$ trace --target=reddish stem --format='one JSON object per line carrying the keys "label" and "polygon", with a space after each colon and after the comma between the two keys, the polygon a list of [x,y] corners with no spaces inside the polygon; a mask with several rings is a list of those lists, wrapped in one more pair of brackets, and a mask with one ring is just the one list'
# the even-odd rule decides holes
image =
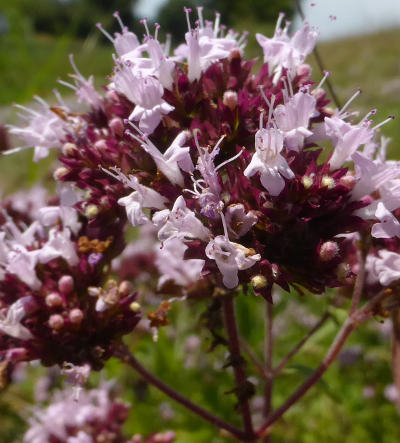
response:
{"label": "reddish stem", "polygon": [[400,407],[400,309],[397,307],[391,312],[393,328],[392,347],[392,368],[394,381],[397,391],[399,400],[397,402],[397,406]]}
{"label": "reddish stem", "polygon": [[117,349],[114,355],[132,368],[142,376],[146,381],[189,410],[210,423],[222,429],[224,429],[241,441],[245,441],[246,434],[243,431],[209,412],[197,405],[167,385],[161,380],[142,366],[140,362],[133,356],[125,345],[121,345],[119,349]]}
{"label": "reddish stem", "polygon": [[224,312],[225,327],[227,332],[229,349],[234,372],[240,405],[239,405],[244,427],[245,434],[248,439],[244,441],[250,441],[254,440],[254,433],[249,402],[248,397],[241,398],[240,391],[246,389],[246,377],[240,349],[239,337],[235,313],[233,296],[227,296],[222,299],[223,312]]}
{"label": "reddish stem", "polygon": [[[265,398],[264,409],[264,414],[265,418],[268,418],[271,411],[272,405],[272,395],[274,376],[272,369],[273,343],[273,305],[267,301],[266,306],[266,326],[265,349],[265,372],[267,376],[265,383],[264,398]],[[266,435],[263,439],[264,443],[270,443],[271,439],[270,435]]]}
{"label": "reddish stem", "polygon": [[262,437],[269,426],[275,422],[294,404],[320,379],[326,370],[334,360],[340,351],[347,338],[356,326],[355,321],[349,317],[337,335],[328,352],[320,365],[316,370],[300,387],[283,405],[272,413],[256,433],[261,437]]}
{"label": "reddish stem", "polygon": [[273,374],[276,376],[280,374],[285,366],[301,348],[307,341],[326,321],[330,317],[330,313],[325,313],[323,316],[314,326],[303,338],[282,360],[277,366],[277,367],[273,369]]}
{"label": "reddish stem", "polygon": [[314,385],[322,376],[335,359],[338,354],[341,350],[346,340],[353,330],[364,322],[380,312],[381,302],[393,292],[390,288],[382,291],[365,305],[360,309],[349,316],[336,336],[323,361],[315,371],[282,406],[273,412],[266,421],[256,432],[259,437],[263,437],[268,431],[268,427],[274,423]]}

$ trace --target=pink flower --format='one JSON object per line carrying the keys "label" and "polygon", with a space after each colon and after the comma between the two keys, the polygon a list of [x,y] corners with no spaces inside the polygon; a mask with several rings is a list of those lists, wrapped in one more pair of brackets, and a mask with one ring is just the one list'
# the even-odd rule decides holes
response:
{"label": "pink flower", "polygon": [[187,208],[185,200],[182,196],[178,196],[171,211],[167,209],[155,213],[153,217],[153,222],[158,228],[158,239],[163,242],[169,238],[178,237],[182,239],[195,239],[206,240],[210,237],[210,232],[195,215],[195,213]]}
{"label": "pink flower", "polygon": [[275,121],[278,127],[284,134],[285,144],[288,149],[298,150],[303,147],[304,139],[314,133],[308,129],[310,118],[318,115],[316,108],[316,100],[311,94],[300,91],[291,97],[283,104],[277,106],[274,111]]}
{"label": "pink flower", "polygon": [[230,234],[230,236],[236,239],[246,234],[257,221],[257,217],[254,213],[250,211],[246,213],[243,204],[233,204],[227,207],[225,215],[228,233]]}
{"label": "pink flower", "polygon": [[200,279],[201,272],[204,266],[204,260],[200,259],[184,259],[185,251],[189,248],[182,241],[182,240],[176,237],[173,237],[166,240],[161,248],[157,250],[156,264],[161,275],[158,283],[158,287],[161,288],[165,282],[172,280],[178,285],[184,287],[196,282]]}
{"label": "pink flower", "polygon": [[153,133],[154,129],[159,125],[163,114],[167,114],[175,108],[162,99],[164,91],[160,81],[153,77],[149,76],[144,77],[134,74],[128,63],[124,63],[116,71],[114,78],[114,87],[116,91],[122,93],[132,102],[136,105],[129,117],[130,120],[139,121],[139,127],[144,133],[149,134]]}
{"label": "pink flower", "polygon": [[285,159],[280,153],[283,148],[283,133],[279,130],[274,128],[266,129],[263,128],[258,130],[255,136],[255,147],[256,151],[253,156],[250,163],[244,171],[245,177],[250,177],[260,172],[260,180],[265,189],[273,196],[278,196],[285,186],[284,177],[288,179],[294,178],[294,174],[287,163]]}
{"label": "pink flower", "polygon": [[238,275],[238,271],[247,269],[253,266],[256,262],[260,260],[261,256],[253,251],[237,243],[231,242],[225,235],[220,235],[209,241],[205,251],[208,258],[215,260],[217,266],[223,277],[223,283],[227,288],[232,289],[236,287],[239,282]]}
{"label": "pink flower", "polygon": [[385,287],[396,281],[400,279],[400,254],[386,250],[381,250],[378,257],[373,257],[368,260],[368,267],[371,274],[369,278],[370,281],[373,281],[373,276],[377,279],[381,285]]}
{"label": "pink flower", "polygon": [[187,59],[188,65],[188,77],[190,81],[198,80],[204,70],[217,61],[228,57],[232,50],[236,49],[240,51],[240,39],[238,42],[233,34],[229,34],[225,37],[218,37],[219,31],[219,14],[217,14],[214,29],[212,22],[208,22],[204,25],[201,8],[198,8],[199,20],[199,28],[191,29],[189,17],[190,9],[185,9],[187,17],[189,31],[185,34],[186,45],[180,45],[174,53],[181,59]]}
{"label": "pink flower", "polygon": [[[0,332],[13,337],[23,340],[28,340],[33,338],[32,334],[26,327],[21,324],[21,322],[29,311],[27,312],[26,308],[32,301],[32,296],[27,296],[18,300],[11,305],[8,309],[4,309],[0,310]],[[3,312],[6,311],[6,314]]]}
{"label": "pink flower", "polygon": [[282,30],[281,25],[283,20],[284,14],[280,14],[276,27],[274,36],[270,39],[261,34],[256,34],[256,38],[263,50],[264,54],[264,61],[268,63],[269,71],[271,74],[275,68],[274,82],[276,82],[283,68],[288,69],[291,75],[294,76],[297,68],[303,63],[307,55],[311,53],[315,45],[318,35],[316,31],[312,29],[308,23],[303,23],[302,27],[290,39],[287,33],[287,25]]}
{"label": "pink flower", "polygon": [[19,105],[15,105],[24,111],[26,115],[21,115],[27,122],[26,126],[22,128],[10,125],[10,133],[15,135],[24,141],[26,145],[21,147],[12,149],[2,154],[9,154],[29,148],[34,146],[34,155],[33,160],[36,162],[48,156],[49,148],[61,147],[66,134],[66,123],[54,112],[53,112],[48,104],[38,97],[36,99],[42,107],[38,110],[33,110]]}
{"label": "pink flower", "polygon": [[399,221],[395,218],[391,212],[387,210],[387,209],[382,202],[379,202],[375,214],[375,216],[379,219],[380,223],[376,223],[372,228],[371,233],[372,236],[378,238],[391,238],[395,236],[400,237],[400,225]]}
{"label": "pink flower", "polygon": [[374,130],[370,128],[368,123],[364,121],[356,125],[352,125],[344,121],[342,118],[336,116],[331,118],[325,117],[325,128],[327,136],[330,138],[334,147],[334,151],[329,163],[332,171],[342,166],[344,162],[348,161],[352,155],[360,146],[370,141],[374,134]]}

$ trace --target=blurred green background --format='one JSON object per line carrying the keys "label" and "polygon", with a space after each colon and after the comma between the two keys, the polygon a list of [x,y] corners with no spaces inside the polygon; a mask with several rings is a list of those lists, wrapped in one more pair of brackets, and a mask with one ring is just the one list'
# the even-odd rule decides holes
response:
{"label": "blurred green background", "polygon": [[[112,69],[112,48],[95,27],[96,22],[102,22],[105,28],[112,31],[119,30],[111,14],[118,9],[125,23],[141,37],[143,30],[134,14],[135,1],[113,0],[102,3],[95,0],[0,0],[0,123],[15,122],[15,112],[11,107],[12,103],[30,104],[35,93],[50,101],[58,78],[66,79],[70,69],[67,54],[74,53],[77,66],[85,76],[93,74],[99,87]],[[274,442],[302,443],[339,442],[375,442],[394,443],[400,441],[399,413],[385,395],[385,389],[392,383],[388,321],[383,325],[377,320],[353,334],[347,346],[347,354],[328,371],[321,382],[273,428]],[[225,350],[219,347],[212,353],[205,352],[210,343],[210,336],[205,332],[200,333],[201,315],[207,308],[205,302],[195,306],[173,305],[171,324],[162,331],[158,343],[153,343],[147,333],[139,340],[131,339],[135,353],[141,361],[166,381],[200,404],[226,418],[239,423],[239,417],[233,412],[234,396],[225,394],[233,388],[233,375],[222,368],[226,355]],[[325,68],[332,72],[331,80],[342,105],[359,87],[364,91],[353,106],[364,115],[369,109],[378,108],[376,122],[382,121],[389,115],[399,116],[400,102],[400,29],[382,29],[379,33],[355,36],[322,42],[318,46]],[[123,388],[124,397],[132,403],[132,413],[127,428],[128,432],[152,433],[155,421],[159,430],[172,429],[177,432],[179,443],[216,443],[230,440],[215,434],[215,429],[188,413],[142,382],[114,360],[107,365],[108,375],[116,378]],[[222,21],[238,30],[250,30],[247,57],[262,56],[254,37],[255,32],[272,35],[278,12],[284,9],[290,18],[295,11],[291,0],[272,1],[210,0],[205,2],[207,16],[212,17],[211,10],[218,9],[222,14]],[[275,365],[329,307],[330,296],[300,298],[294,294],[282,296],[276,307],[275,333],[277,337],[274,359]],[[343,317],[344,310],[335,309],[332,318],[308,343],[286,371],[277,379],[273,400],[274,407],[278,407],[319,362]],[[32,377],[0,393],[0,442],[21,441],[24,424],[20,417],[29,404],[33,392]],[[0,159],[0,184],[5,194],[51,177],[51,158],[38,165],[31,164],[31,151]],[[238,299],[241,331],[261,359],[264,324],[263,300],[242,294]],[[182,6],[196,6],[192,1],[170,0],[163,5],[154,20],[160,23],[164,32],[173,32],[173,40],[179,42],[187,28]],[[389,154],[399,159],[400,126],[396,120],[384,127],[382,132],[392,138]],[[189,352],[186,337],[199,335],[203,343]],[[311,55],[315,82],[322,77]],[[58,86],[68,101],[68,89]],[[249,360],[248,373],[255,373],[255,369]],[[42,372],[34,367],[31,371],[37,375]]]}

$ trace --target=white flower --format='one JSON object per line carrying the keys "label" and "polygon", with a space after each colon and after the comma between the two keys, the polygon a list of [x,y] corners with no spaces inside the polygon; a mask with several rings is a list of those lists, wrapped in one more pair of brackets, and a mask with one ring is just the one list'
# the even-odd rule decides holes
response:
{"label": "white flower", "polygon": [[204,266],[205,261],[201,259],[184,259],[185,251],[189,248],[182,241],[182,240],[176,237],[173,237],[168,239],[164,242],[162,247],[157,250],[156,264],[161,276],[158,283],[158,288],[162,288],[162,287],[166,281],[173,280],[176,284],[184,287],[196,282],[200,279],[201,272]]}
{"label": "white flower", "polygon": [[23,340],[28,340],[33,338],[32,334],[26,327],[21,324],[21,322],[26,315],[26,305],[31,301],[31,296],[27,296],[18,300],[11,305],[4,316],[4,310],[0,310],[0,332],[1,332],[10,336],[16,338]]}
{"label": "white flower", "polygon": [[2,154],[10,154],[30,147],[34,147],[34,156],[33,160],[36,162],[43,158],[47,157],[50,148],[54,148],[61,147],[66,133],[66,123],[54,112],[53,112],[48,104],[38,97],[35,97],[42,107],[38,111],[34,110],[18,105],[19,108],[25,111],[26,115],[21,115],[27,122],[26,126],[22,128],[10,125],[10,133],[15,135],[24,141],[26,145],[22,147],[12,149]]}
{"label": "white flower", "polygon": [[114,77],[114,88],[119,92],[123,94],[132,102],[136,105],[129,117],[130,120],[139,121],[139,127],[145,134],[152,134],[155,129],[159,124],[163,114],[167,114],[175,108],[162,99],[164,91],[160,81],[153,77],[149,76],[135,75],[128,63],[124,63],[117,70]]}
{"label": "white flower", "polygon": [[386,250],[381,250],[378,257],[372,257],[367,261],[369,271],[372,275],[368,279],[373,282],[373,276],[377,279],[381,285],[385,287],[388,286],[395,281],[400,279],[400,254]]}
{"label": "white flower", "polygon": [[305,138],[313,134],[308,128],[310,118],[318,114],[316,110],[316,100],[311,94],[300,91],[291,97],[285,104],[281,104],[276,107],[274,111],[274,115],[277,126],[284,134],[285,144],[288,149],[298,150],[303,147],[304,139]]}
{"label": "white flower", "polygon": [[311,53],[315,45],[318,35],[317,31],[312,29],[308,23],[303,23],[302,27],[290,38],[287,33],[287,25],[282,30],[281,25],[284,14],[280,14],[276,27],[274,35],[271,39],[266,37],[261,34],[256,34],[256,38],[263,50],[264,54],[264,60],[268,65],[269,71],[271,74],[275,68],[274,84],[276,83],[282,71],[282,67],[288,69],[293,78],[297,69],[304,61],[307,55]]}
{"label": "white flower", "polygon": [[225,215],[228,233],[234,238],[238,238],[246,234],[257,221],[257,217],[254,213],[250,211],[246,213],[243,204],[231,204],[226,210]]}
{"label": "white flower", "polygon": [[273,196],[278,196],[285,186],[285,181],[282,176],[288,179],[294,178],[294,174],[287,163],[285,159],[280,153],[283,148],[283,135],[281,131],[275,128],[263,129],[258,130],[255,136],[255,147],[256,151],[253,156],[250,163],[244,171],[245,177],[250,177],[259,172],[260,174],[260,180],[265,189]]}
{"label": "white flower", "polygon": [[237,286],[239,282],[238,275],[238,271],[247,269],[253,266],[256,262],[260,260],[261,256],[250,249],[246,248],[239,244],[230,241],[223,235],[219,235],[210,241],[207,246],[205,251],[208,258],[215,260],[218,268],[223,276],[223,283],[227,288],[232,289]]}
{"label": "white flower", "polygon": [[162,211],[156,212],[153,217],[153,223],[158,227],[158,239],[162,242],[172,237],[178,237],[182,239],[194,239],[207,240],[210,235],[210,231],[206,228],[205,228],[200,220],[196,218],[195,213],[187,208],[185,200],[182,196],[178,196],[171,211],[167,209]]}
{"label": "white flower", "polygon": [[75,266],[79,263],[79,258],[75,250],[75,245],[70,239],[71,233],[69,229],[64,229],[60,231],[56,228],[52,228],[49,232],[49,239],[38,252],[38,261],[41,263],[46,263],[56,258],[60,257],[64,259],[70,266]]}
{"label": "white flower", "polygon": [[380,223],[376,223],[372,228],[371,233],[372,236],[378,238],[391,238],[395,236],[400,237],[400,225],[399,221],[395,218],[391,212],[387,210],[387,209],[382,202],[379,202],[375,214],[375,216],[379,219]]}
{"label": "white flower", "polygon": [[370,141],[374,134],[374,132],[365,121],[355,125],[351,125],[340,118],[336,116],[331,118],[325,117],[325,128],[327,136],[331,139],[334,149],[333,154],[329,162],[332,171],[342,166],[344,162],[349,160],[353,153],[362,145]]}

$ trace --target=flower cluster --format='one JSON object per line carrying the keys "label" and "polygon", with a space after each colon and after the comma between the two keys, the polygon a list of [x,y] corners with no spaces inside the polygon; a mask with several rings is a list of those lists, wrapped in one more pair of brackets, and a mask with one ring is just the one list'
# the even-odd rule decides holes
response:
{"label": "flower cluster", "polygon": [[[107,277],[107,267],[112,258],[120,251],[122,239],[116,235],[119,224],[115,219],[108,222],[103,218],[101,233],[97,224],[90,221],[73,208],[78,197],[70,186],[61,187],[59,201],[54,205],[41,207],[33,216],[30,205],[20,208],[18,196],[11,200],[13,205],[6,201],[1,214],[0,279],[0,353],[1,359],[12,363],[40,359],[45,366],[67,362],[79,366],[88,364],[95,369],[101,368],[105,359],[112,355],[113,346],[123,334],[131,332],[140,319],[139,307],[135,300],[136,296],[129,281],[123,281],[118,285],[116,281]],[[30,199],[25,196],[24,204]],[[39,195],[36,189],[34,195]]]}
{"label": "flower cluster", "polygon": [[[46,108],[45,112],[30,111],[28,127],[11,129],[35,147],[35,160],[51,147],[62,146],[61,166],[54,175],[60,182],[72,182],[89,195],[79,204],[91,218],[116,216],[118,205],[125,207],[127,220],[133,227],[153,223],[163,246],[159,256],[160,288],[168,280],[179,286],[188,286],[208,277],[230,290],[258,275],[264,276],[266,288],[276,283],[285,288],[302,286],[315,293],[343,284],[347,249],[344,243],[345,235],[368,227],[378,218],[371,232],[374,237],[392,237],[398,234],[397,221],[390,211],[397,209],[396,198],[398,164],[385,162],[382,146],[374,159],[374,137],[380,125],[372,125],[373,110],[356,123],[347,109],[351,100],[340,110],[331,110],[322,87],[325,77],[317,87],[310,79],[311,68],[303,62],[315,45],[317,32],[306,23],[291,37],[279,18],[273,38],[256,35],[264,53],[264,63],[256,74],[251,73],[254,63],[243,59],[245,36],[220,28],[218,14],[214,23],[203,20],[202,9],[198,7],[198,20],[194,29],[190,22],[190,10],[185,10],[189,27],[183,43],[169,56],[169,45],[158,42],[158,25],[153,36],[143,20],[146,34],[142,42],[121,23],[121,32],[112,37],[99,25],[114,45],[116,51],[114,72],[104,98],[94,90],[92,79],[86,80],[73,63],[75,85],[68,84],[91,109],[87,114],[77,114],[69,110],[60,98],[60,107]],[[397,257],[381,255],[373,261],[376,273],[383,260],[391,262]],[[326,139],[333,147],[332,151],[323,143]],[[372,192],[380,193],[370,201]]]}
{"label": "flower cluster", "polygon": [[107,443],[172,443],[175,438],[174,432],[156,433],[144,439],[139,433],[130,438],[125,437],[122,431],[122,427],[129,414],[129,405],[117,398],[113,392],[111,383],[103,383],[96,389],[82,391],[78,400],[74,400],[70,389],[65,389],[54,393],[50,403],[47,407],[35,406],[28,421],[30,426],[24,437],[24,443],[42,443],[46,442],[69,443],[90,443],[95,441]]}
{"label": "flower cluster", "polygon": [[[114,69],[103,96],[93,88],[93,78],[84,79],[71,57],[74,84],[66,83],[89,108],[86,113],[72,111],[57,92],[59,105],[51,107],[41,101],[42,112],[25,109],[27,124],[22,128],[12,127],[11,131],[35,148],[35,160],[45,156],[50,148],[61,148],[60,165],[54,175],[60,184],[71,185],[83,192],[72,204],[45,210],[42,219],[23,231],[6,220],[1,260],[4,285],[2,332],[3,349],[20,349],[22,343],[34,343],[37,335],[62,342],[64,329],[77,357],[74,330],[82,328],[93,343],[83,346],[91,352],[99,346],[106,355],[110,335],[129,332],[138,320],[137,312],[128,312],[132,297],[128,286],[109,281],[103,287],[100,272],[106,262],[122,251],[124,226],[152,227],[161,245],[145,266],[158,271],[158,291],[196,295],[199,286],[203,296],[212,295],[217,285],[223,290],[233,290],[240,284],[252,284],[254,292],[269,299],[274,283],[285,289],[323,293],[327,287],[350,285],[356,272],[356,232],[371,233],[375,243],[366,263],[372,280],[385,287],[400,278],[398,269],[400,226],[396,216],[399,203],[399,165],[385,159],[386,141],[377,142],[378,129],[392,117],[376,125],[372,120],[374,109],[361,119],[347,109],[359,91],[340,109],[332,110],[323,88],[328,72],[317,85],[311,79],[311,67],[304,62],[316,43],[317,31],[306,23],[291,37],[281,15],[272,39],[257,33],[265,60],[256,73],[255,62],[244,59],[245,36],[221,27],[218,13],[214,22],[205,21],[200,7],[195,27],[191,24],[191,10],[185,9],[188,27],[184,42],[170,55],[169,41],[162,45],[158,38],[158,24],[152,36],[146,21],[142,21],[146,34],[141,42],[114,14],[122,29],[112,37],[99,23],[98,27],[115,46]],[[114,317],[112,333],[107,328],[108,315]],[[71,363],[93,360],[86,354]],[[32,345],[28,351],[42,358],[42,354]],[[77,210],[84,222],[72,217]],[[50,364],[60,357],[43,358]],[[62,220],[56,227],[51,227],[54,220]]]}

